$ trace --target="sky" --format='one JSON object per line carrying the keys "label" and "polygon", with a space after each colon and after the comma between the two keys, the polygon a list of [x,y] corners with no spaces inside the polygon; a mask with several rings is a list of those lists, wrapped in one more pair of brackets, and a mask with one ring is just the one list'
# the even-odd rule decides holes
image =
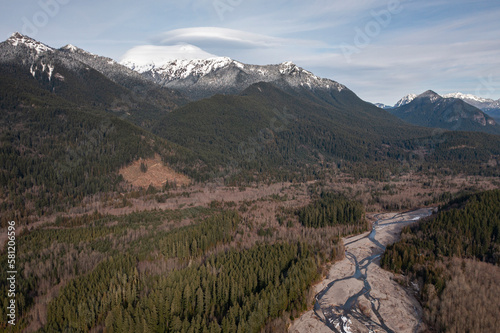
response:
{"label": "sky", "polygon": [[459,92],[495,99],[500,99],[500,0],[358,0],[354,1],[322,0],[133,0],[1,0],[0,39],[4,40],[17,31],[57,48],[70,43],[88,51],[120,61],[127,54],[151,55],[152,59],[226,56],[244,63],[263,65],[291,61],[315,74],[344,84],[365,100],[393,105],[404,95],[412,93],[419,94],[430,89],[440,94]]}

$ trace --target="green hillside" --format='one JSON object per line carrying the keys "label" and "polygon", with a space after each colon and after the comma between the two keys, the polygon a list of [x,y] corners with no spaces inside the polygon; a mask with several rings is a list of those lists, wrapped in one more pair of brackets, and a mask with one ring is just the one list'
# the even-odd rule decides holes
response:
{"label": "green hillside", "polygon": [[[2,213],[15,212],[18,220],[23,220],[30,214],[44,214],[79,202],[87,196],[116,190],[121,179],[117,172],[119,168],[139,158],[151,157],[158,153],[177,170],[192,174],[197,160],[191,152],[159,138],[129,122],[118,118],[95,107],[75,104],[44,89],[32,78],[25,80],[21,77],[15,81],[3,75],[0,79],[0,193]],[[6,217],[1,215],[2,226],[6,221]]]}
{"label": "green hillside", "polygon": [[[311,175],[316,170],[312,166],[321,164],[328,169],[340,169],[355,175],[379,178],[410,169],[421,170],[439,169],[444,165],[454,173],[465,167],[467,172],[478,172],[494,156],[499,155],[500,137],[462,133],[442,132],[407,124],[383,110],[362,101],[349,91],[335,96],[315,95],[306,91],[292,96],[267,83],[260,83],[250,87],[239,96],[218,96],[191,103],[168,114],[159,120],[153,129],[154,133],[193,151],[215,170],[224,169],[228,172],[243,171],[250,173],[254,172],[279,179],[290,179],[295,171],[301,170],[302,175]],[[470,146],[473,150],[474,159],[468,158]]]}

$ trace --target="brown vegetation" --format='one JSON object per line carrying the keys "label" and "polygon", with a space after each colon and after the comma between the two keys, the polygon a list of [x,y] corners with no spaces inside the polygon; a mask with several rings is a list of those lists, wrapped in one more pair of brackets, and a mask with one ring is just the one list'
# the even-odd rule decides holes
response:
{"label": "brown vegetation", "polygon": [[325,184],[329,188],[350,198],[356,199],[363,203],[367,212],[377,212],[386,211],[409,210],[419,207],[430,206],[442,204],[448,201],[459,193],[468,192],[472,193],[494,189],[500,186],[498,178],[492,177],[470,176],[443,176],[439,177],[418,175],[414,174],[408,174],[400,177],[394,177],[388,181],[376,181],[367,179],[361,180],[355,180],[346,176],[341,176],[333,179]]}
{"label": "brown vegetation", "polygon": [[163,187],[167,184],[173,184],[177,186],[188,185],[191,183],[190,179],[186,176],[176,172],[172,169],[163,163],[160,156],[156,155],[154,159],[141,159],[134,162],[128,166],[121,169],[119,172],[127,182],[131,183],[133,186],[146,188],[151,185],[157,188]]}
{"label": "brown vegetation", "polygon": [[438,298],[433,288],[428,288],[425,314],[426,320],[434,326],[437,331],[453,333],[469,332],[496,333],[500,325],[500,287],[499,283],[500,267],[489,264],[468,259],[453,258],[447,263],[446,274],[451,278],[447,283],[442,295]]}

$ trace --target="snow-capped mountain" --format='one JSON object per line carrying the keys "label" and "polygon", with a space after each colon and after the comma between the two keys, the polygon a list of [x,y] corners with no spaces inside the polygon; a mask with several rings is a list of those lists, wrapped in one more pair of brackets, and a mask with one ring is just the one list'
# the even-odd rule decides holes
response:
{"label": "snow-capped mountain", "polygon": [[429,127],[443,128],[458,131],[482,131],[490,133],[500,134],[500,126],[496,123],[494,119],[483,112],[479,109],[457,98],[444,98],[433,91],[429,90],[417,96],[409,103],[390,110],[391,113],[408,122],[417,125]]}
{"label": "snow-capped mountain", "polygon": [[89,104],[117,112],[121,115],[127,116],[134,110],[136,118],[140,118],[139,112],[146,113],[163,113],[187,102],[178,92],[163,88],[147,79],[140,74],[108,58],[96,55],[69,44],[59,49],[52,48],[27,36],[15,32],[5,41],[0,44],[0,69],[3,74],[13,80],[19,80],[23,83],[34,79],[40,88],[47,90],[63,99],[79,105]]}
{"label": "snow-capped mountain", "polygon": [[408,104],[414,100],[417,96],[416,94],[409,94],[405,96],[394,105],[394,108],[400,107],[404,105]]}
{"label": "snow-capped mountain", "polygon": [[9,37],[6,41],[0,43],[0,64],[10,64],[10,66],[20,66],[28,70],[32,77],[38,80],[45,80],[49,82],[60,81],[65,81],[64,75],[60,73],[59,68],[64,67],[74,70],[82,70],[86,67],[83,64],[76,62],[69,58],[61,55],[58,50],[44,44],[29,37],[16,32]]}
{"label": "snow-capped mountain", "polygon": [[376,106],[383,109],[388,110],[406,105],[413,101],[417,96],[416,94],[408,94],[398,101],[394,106],[388,105],[381,103],[372,103]]}
{"label": "snow-capped mountain", "polygon": [[132,70],[127,67],[120,64],[110,58],[96,55],[70,44],[69,44],[57,50],[59,51],[67,56],[72,58],[98,71],[115,82],[130,88],[135,88],[139,85],[151,85],[151,82],[135,71]]}
{"label": "snow-capped mountain", "polygon": [[444,98],[455,98],[460,99],[467,103],[480,109],[491,116],[496,118],[500,118],[500,100],[494,100],[492,99],[479,97],[471,94],[463,94],[459,92],[458,93],[454,93],[443,95]]}
{"label": "snow-capped mountain", "polygon": [[456,93],[452,93],[443,95],[442,97],[445,98],[454,98],[461,99],[465,101],[468,101],[482,103],[487,103],[496,102],[493,100],[480,97],[470,94],[465,94],[458,92]]}
{"label": "snow-capped mountain", "polygon": [[166,87],[179,90],[192,99],[202,99],[217,94],[238,94],[253,84],[260,82],[270,82],[285,90],[301,88],[312,90],[318,89],[325,90],[335,90],[339,92],[347,88],[343,85],[331,80],[320,78],[290,62],[285,62],[278,65],[268,65],[264,66],[244,64],[226,57],[215,57],[206,59],[184,60],[174,60],[159,64],[153,63],[138,65],[131,59],[122,60],[122,64],[140,73],[151,80]]}

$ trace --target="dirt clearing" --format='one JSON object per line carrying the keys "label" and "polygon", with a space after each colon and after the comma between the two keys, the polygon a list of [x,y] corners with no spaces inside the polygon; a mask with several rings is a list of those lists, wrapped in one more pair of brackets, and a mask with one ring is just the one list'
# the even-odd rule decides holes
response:
{"label": "dirt clearing", "polygon": [[191,184],[191,180],[186,176],[176,172],[172,169],[163,163],[160,156],[156,155],[154,159],[141,159],[134,162],[128,166],[120,169],[119,173],[123,176],[125,180],[134,186],[146,188],[151,185],[157,188],[163,187],[167,182],[170,184],[175,184],[179,187],[183,185],[187,185]]}

